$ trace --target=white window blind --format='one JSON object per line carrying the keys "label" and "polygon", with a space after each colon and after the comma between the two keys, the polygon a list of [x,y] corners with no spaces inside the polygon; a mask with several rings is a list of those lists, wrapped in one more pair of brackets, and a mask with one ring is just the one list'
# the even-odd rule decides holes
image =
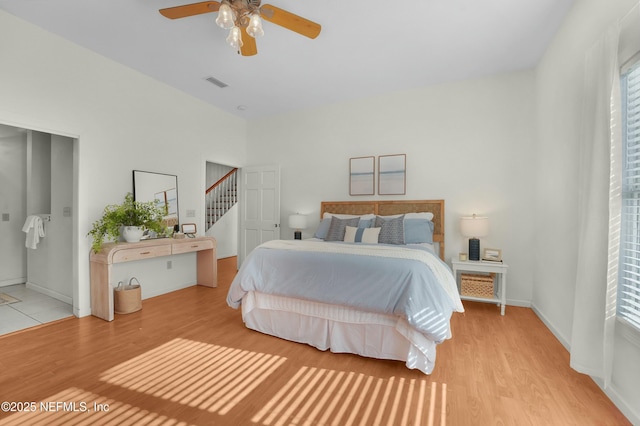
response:
{"label": "white window blind", "polygon": [[619,316],[623,317],[640,330],[640,62],[636,62],[633,66],[626,70],[622,76],[621,83],[622,98],[623,160],[622,217],[620,259],[617,312]]}

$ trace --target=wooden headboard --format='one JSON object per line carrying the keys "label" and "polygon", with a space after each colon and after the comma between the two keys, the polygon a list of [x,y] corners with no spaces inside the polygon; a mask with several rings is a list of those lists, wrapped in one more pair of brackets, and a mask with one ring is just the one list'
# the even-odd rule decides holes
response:
{"label": "wooden headboard", "polygon": [[439,243],[439,257],[444,260],[445,241],[444,238],[444,200],[397,200],[395,201],[329,201],[321,202],[321,209],[320,213],[321,217],[326,213],[361,215],[368,214],[374,214],[384,216],[408,213],[423,212],[431,212],[434,216],[433,220],[434,226],[433,241]]}

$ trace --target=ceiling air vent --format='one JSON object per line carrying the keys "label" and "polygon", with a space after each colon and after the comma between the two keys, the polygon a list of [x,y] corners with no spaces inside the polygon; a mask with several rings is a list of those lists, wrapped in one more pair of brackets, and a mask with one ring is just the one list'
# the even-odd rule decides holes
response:
{"label": "ceiling air vent", "polygon": [[224,88],[229,86],[225,83],[213,77],[207,77],[205,80],[219,87],[220,88]]}

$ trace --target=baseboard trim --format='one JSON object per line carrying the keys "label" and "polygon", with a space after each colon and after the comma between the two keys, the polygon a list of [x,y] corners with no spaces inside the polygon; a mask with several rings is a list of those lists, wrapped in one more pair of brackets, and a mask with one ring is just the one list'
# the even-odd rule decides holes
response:
{"label": "baseboard trim", "polygon": [[566,350],[570,352],[570,344],[569,340],[556,329],[542,312],[538,309],[534,303],[532,302],[531,307],[534,312],[552,333],[565,348]]}
{"label": "baseboard trim", "polygon": [[91,310],[86,310],[88,309],[83,310],[75,306],[73,308],[74,317],[75,316],[78,318],[86,317],[91,315]]}
{"label": "baseboard trim", "polygon": [[510,306],[523,307],[527,308],[531,308],[531,302],[529,301],[508,299],[506,305],[507,303],[507,307]]}
{"label": "baseboard trim", "polygon": [[601,380],[590,376],[592,379],[607,396],[614,404],[624,415],[633,425],[640,425],[640,413],[634,410],[634,408],[625,401],[616,390],[615,386],[613,384],[605,389]]}
{"label": "baseboard trim", "polygon": [[[633,425],[640,425],[640,414],[635,411],[617,392],[614,386],[612,385],[605,389],[601,380],[591,375],[589,376],[596,384]],[[559,331],[552,326],[550,322],[532,302],[532,309],[545,325],[565,348],[570,352],[570,343]]]}
{"label": "baseboard trim", "polygon": [[26,282],[26,278],[24,277],[20,277],[22,278],[17,278],[13,279],[5,280],[0,281],[0,288],[3,287],[18,284],[22,284]]}
{"label": "baseboard trim", "polygon": [[38,285],[30,282],[26,282],[26,287],[30,289],[46,295],[66,303],[72,305],[72,298],[61,294],[44,287]]}

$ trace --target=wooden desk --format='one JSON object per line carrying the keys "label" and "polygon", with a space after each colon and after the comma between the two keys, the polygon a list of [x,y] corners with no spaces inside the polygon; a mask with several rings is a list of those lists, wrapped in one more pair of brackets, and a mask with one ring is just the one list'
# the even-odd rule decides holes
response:
{"label": "wooden desk", "polygon": [[149,240],[134,243],[106,243],[100,252],[96,253],[91,250],[90,259],[91,305],[92,315],[111,322],[114,318],[114,285],[111,281],[112,265],[118,263],[192,252],[197,252],[197,284],[210,287],[217,287],[217,281],[216,240],[212,237],[199,237],[195,238],[173,239],[169,238]]}

